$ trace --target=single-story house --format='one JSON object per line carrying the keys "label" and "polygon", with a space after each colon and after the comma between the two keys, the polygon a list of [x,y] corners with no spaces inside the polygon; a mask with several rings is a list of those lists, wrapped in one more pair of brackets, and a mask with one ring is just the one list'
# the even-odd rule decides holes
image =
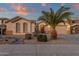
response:
{"label": "single-story house", "polygon": [[[5,18],[0,18],[0,34],[9,35],[23,35],[27,33],[32,33],[36,31],[36,28],[38,24],[38,30],[41,32],[42,27],[44,26],[45,33],[48,33],[50,31],[51,27],[50,26],[45,24],[45,22],[41,21],[29,20],[20,16],[17,16],[11,19]],[[70,30],[71,26],[66,22],[65,26],[63,23],[60,23],[56,28],[58,34],[69,34],[71,32],[71,28]],[[45,27],[45,25],[46,25],[46,26]]]}
{"label": "single-story house", "polygon": [[[6,21],[4,19],[4,23],[0,25],[4,25],[5,25],[5,28],[3,30],[1,27],[2,31],[0,31],[1,32],[3,33],[1,34],[12,35],[23,35],[27,33],[31,33],[35,31],[35,25],[34,21],[30,20],[27,19],[19,16],[15,17],[11,19]],[[3,26],[3,27],[4,27],[4,26]]]}

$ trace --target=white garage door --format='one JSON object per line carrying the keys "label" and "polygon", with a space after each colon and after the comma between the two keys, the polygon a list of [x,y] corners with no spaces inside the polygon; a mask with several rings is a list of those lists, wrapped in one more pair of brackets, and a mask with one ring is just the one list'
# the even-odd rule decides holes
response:
{"label": "white garage door", "polygon": [[62,26],[57,26],[56,29],[58,34],[67,34],[67,26],[61,25]]}

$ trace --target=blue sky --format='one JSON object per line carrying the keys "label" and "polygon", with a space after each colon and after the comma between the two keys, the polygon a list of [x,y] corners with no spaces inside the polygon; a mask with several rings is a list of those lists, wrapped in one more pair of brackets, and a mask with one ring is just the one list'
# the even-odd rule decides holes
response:
{"label": "blue sky", "polygon": [[[16,16],[20,16],[24,17],[28,19],[32,19],[33,20],[34,19],[35,20],[42,14],[41,11],[43,10],[48,11],[49,9],[50,8],[51,8],[56,11],[58,9],[59,9],[62,4],[60,3],[22,3],[24,4],[20,3],[18,4],[12,3],[0,3],[0,17],[3,17],[12,18]],[[79,4],[70,4],[64,3],[63,5],[66,7],[70,7],[71,8],[70,11],[71,11],[75,14],[71,17],[78,17],[79,15]]]}

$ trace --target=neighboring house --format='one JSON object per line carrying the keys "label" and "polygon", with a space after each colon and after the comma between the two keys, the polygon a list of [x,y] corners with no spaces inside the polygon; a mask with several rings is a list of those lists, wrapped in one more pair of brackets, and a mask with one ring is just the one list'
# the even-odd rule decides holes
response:
{"label": "neighboring house", "polygon": [[79,33],[79,20],[72,20],[71,32],[72,34]]}
{"label": "neighboring house", "polygon": [[8,18],[2,18],[4,17],[0,18],[0,34],[5,34],[6,32],[6,27],[5,22],[9,20]]}

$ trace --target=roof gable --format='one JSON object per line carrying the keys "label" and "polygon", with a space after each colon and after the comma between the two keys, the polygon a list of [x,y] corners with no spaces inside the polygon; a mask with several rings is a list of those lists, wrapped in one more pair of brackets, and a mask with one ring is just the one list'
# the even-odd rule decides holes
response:
{"label": "roof gable", "polygon": [[19,21],[19,20],[23,20],[28,21],[34,23],[34,21],[33,20],[29,20],[20,16],[17,16],[13,18],[12,19],[7,21],[6,23],[11,22],[13,23]]}

